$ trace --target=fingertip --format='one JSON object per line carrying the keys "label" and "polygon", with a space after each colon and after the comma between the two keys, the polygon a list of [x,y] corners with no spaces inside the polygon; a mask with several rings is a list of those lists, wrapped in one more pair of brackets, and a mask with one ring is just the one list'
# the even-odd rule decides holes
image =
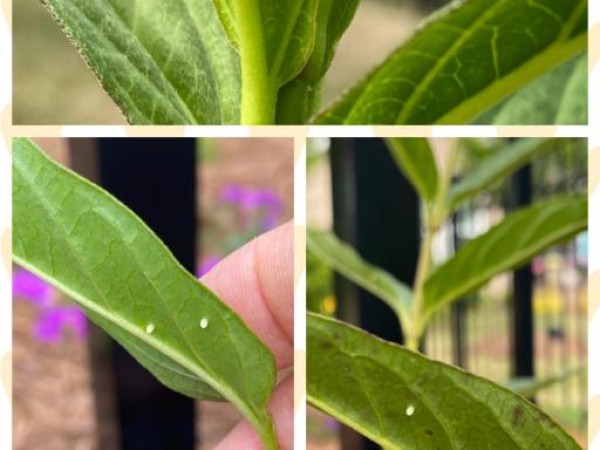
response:
{"label": "fingertip", "polygon": [[[281,450],[292,450],[294,437],[293,434],[293,375],[290,375],[279,384],[275,389],[269,402],[269,410],[273,418],[277,438],[279,442]],[[263,446],[256,432],[253,428],[247,421],[243,421],[236,426],[217,446],[214,450],[263,450]]]}

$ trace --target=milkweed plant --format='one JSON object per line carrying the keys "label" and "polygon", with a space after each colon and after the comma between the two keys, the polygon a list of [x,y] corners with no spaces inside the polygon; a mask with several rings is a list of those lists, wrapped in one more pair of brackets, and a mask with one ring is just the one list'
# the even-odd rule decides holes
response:
{"label": "milkweed plant", "polygon": [[557,139],[521,139],[497,148],[455,182],[452,177],[457,156],[456,147],[451,151],[443,170],[439,166],[427,139],[389,139],[388,144],[393,159],[419,196],[422,210],[422,229],[415,277],[412,285],[406,284],[387,271],[364,260],[353,247],[328,231],[309,229],[307,243],[309,254],[388,305],[399,319],[405,345],[401,346],[375,337],[360,329],[326,315],[307,313],[307,395],[309,403],[387,449],[540,449],[544,448],[581,449],[575,440],[535,405],[524,397],[547,383],[529,384],[526,390],[512,391],[491,381],[428,358],[419,352],[428,324],[439,311],[480,287],[496,275],[523,265],[548,248],[577,236],[587,228],[587,198],[583,195],[565,195],[551,196],[510,213],[488,231],[462,245],[451,258],[435,266],[432,258],[432,244],[437,233],[460,205],[528,163],[537,156],[554,152],[565,142]]}
{"label": "milkweed plant", "polygon": [[[196,274],[199,279],[207,273],[225,256],[258,234],[269,231],[279,224],[284,210],[284,202],[277,193],[265,188],[252,189],[233,183],[224,186],[221,190],[216,208],[230,209],[235,219],[235,232],[229,231],[219,244],[219,248],[204,256],[197,266]],[[13,297],[14,301],[24,301],[34,306],[39,311],[33,323],[33,334],[39,342],[52,344],[61,342],[68,334],[79,340],[85,340],[88,336],[88,323],[84,313],[76,304],[63,304],[57,291],[53,286],[34,274],[23,269],[16,267],[12,275]],[[205,234],[210,235],[217,232],[209,227]]]}
{"label": "milkweed plant", "polygon": [[29,139],[13,139],[13,261],[28,272],[18,272],[17,286],[24,297],[34,297],[54,314],[67,313],[53,306],[47,283],[57,288],[75,301],[88,318],[108,333],[163,384],[177,392],[196,399],[227,401],[234,405],[255,429],[266,450],[277,450],[279,446],[267,404],[276,383],[276,371],[273,355],[237,314],[177,262],[171,253],[150,229],[131,211],[102,189],[52,161]]}
{"label": "milkweed plant", "polygon": [[129,0],[42,0],[44,4],[131,124],[364,124],[578,124],[587,122],[587,0],[456,0],[432,14],[384,60],[370,70],[365,77],[329,105],[321,105],[322,83],[336,54],[337,45],[355,16],[360,0]]}

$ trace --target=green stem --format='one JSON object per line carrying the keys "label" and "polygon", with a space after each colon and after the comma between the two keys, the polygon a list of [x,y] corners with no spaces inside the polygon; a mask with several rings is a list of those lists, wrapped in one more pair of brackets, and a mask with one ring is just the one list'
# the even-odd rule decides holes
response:
{"label": "green stem", "polygon": [[413,286],[413,325],[406,334],[406,347],[414,351],[419,351],[420,345],[426,326],[426,320],[423,313],[424,301],[423,293],[425,283],[431,271],[432,260],[431,255],[433,240],[436,234],[448,216],[448,212],[445,208],[447,194],[451,184],[457,160],[457,147],[451,147],[449,155],[446,162],[446,170],[441,173],[440,185],[435,199],[433,203],[427,205],[425,221],[426,225],[422,244],[420,248],[415,279]]}
{"label": "green stem", "polygon": [[320,88],[319,83],[314,84],[307,81],[299,77],[281,87],[278,94],[277,103],[276,124],[299,125],[307,123],[316,111],[320,97]]}
{"label": "green stem", "polygon": [[260,432],[260,437],[263,444],[265,450],[279,450],[280,448],[276,435],[274,425],[271,419],[262,426]]}
{"label": "green stem", "polygon": [[429,224],[429,218],[426,218],[428,222],[423,237],[423,241],[420,247],[416,274],[414,284],[413,309],[413,320],[415,325],[407,336],[406,346],[413,351],[418,351],[424,328],[421,323],[421,319],[423,307],[423,288],[431,267],[431,251],[434,235],[436,230]]}
{"label": "green stem", "polygon": [[255,0],[236,0],[232,3],[238,27],[238,35],[241,66],[242,86],[241,123],[247,125],[273,124],[275,117],[276,94],[277,90],[269,72],[259,1]]}

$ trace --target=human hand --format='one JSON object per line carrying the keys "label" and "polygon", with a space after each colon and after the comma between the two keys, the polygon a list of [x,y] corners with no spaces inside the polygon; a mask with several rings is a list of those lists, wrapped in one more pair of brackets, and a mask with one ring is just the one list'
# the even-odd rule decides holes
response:
{"label": "human hand", "polygon": [[[281,378],[269,401],[269,409],[272,415],[277,436],[282,450],[291,450],[293,446],[293,366],[293,292],[294,288],[293,265],[293,223],[288,223],[262,235],[227,257],[200,280],[212,290],[238,314],[271,351],[275,358],[278,374]],[[251,425],[246,421],[242,421],[217,445],[216,450],[262,450],[261,441]]]}

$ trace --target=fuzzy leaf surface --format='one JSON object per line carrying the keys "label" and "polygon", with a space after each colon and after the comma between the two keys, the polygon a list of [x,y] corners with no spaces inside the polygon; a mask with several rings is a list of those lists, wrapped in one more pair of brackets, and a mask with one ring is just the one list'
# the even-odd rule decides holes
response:
{"label": "fuzzy leaf surface", "polygon": [[46,6],[85,59],[104,88],[119,106],[130,124],[233,124],[240,122],[240,80],[239,57],[227,40],[211,0],[172,0],[167,2],[159,0],[43,0]]}
{"label": "fuzzy leaf surface", "polygon": [[395,311],[400,314],[408,326],[409,316],[412,299],[412,292],[410,288],[388,272],[366,261],[349,245],[330,232],[308,229],[307,234],[307,249],[329,266],[362,288],[368,291],[383,301]]}
{"label": "fuzzy leaf surface", "polygon": [[[238,316],[182,267],[151,230],[133,213],[103,190],[52,162],[32,142],[25,139],[15,139],[13,147],[13,257],[16,262],[62,290],[79,303],[89,317],[111,335],[164,384],[175,391],[196,398],[217,400],[226,399],[235,405],[258,430],[267,430],[271,422],[265,406],[275,383],[275,369],[273,356]],[[208,322],[206,328],[199,325],[203,318]]]}
{"label": "fuzzy leaf surface", "polygon": [[468,123],[507,97],[585,50],[587,43],[587,0],[458,0],[432,17],[403,45],[361,82],[344,95],[317,119],[317,123],[326,124],[455,124]]}
{"label": "fuzzy leaf surface", "polygon": [[418,449],[503,449],[526,450],[549,448],[571,450],[580,449],[577,443],[551,419],[528,401],[505,388],[449,365],[433,361],[395,344],[381,340],[343,322],[310,313],[307,319],[307,394],[309,403],[373,440],[384,448],[397,450]]}
{"label": "fuzzy leaf surface", "polygon": [[478,288],[494,276],[508,270],[518,267],[548,247],[564,242],[587,228],[587,199],[582,197],[552,198],[511,214],[487,232],[462,246],[453,257],[439,267],[426,281],[424,287],[424,313],[426,318],[443,306]]}

